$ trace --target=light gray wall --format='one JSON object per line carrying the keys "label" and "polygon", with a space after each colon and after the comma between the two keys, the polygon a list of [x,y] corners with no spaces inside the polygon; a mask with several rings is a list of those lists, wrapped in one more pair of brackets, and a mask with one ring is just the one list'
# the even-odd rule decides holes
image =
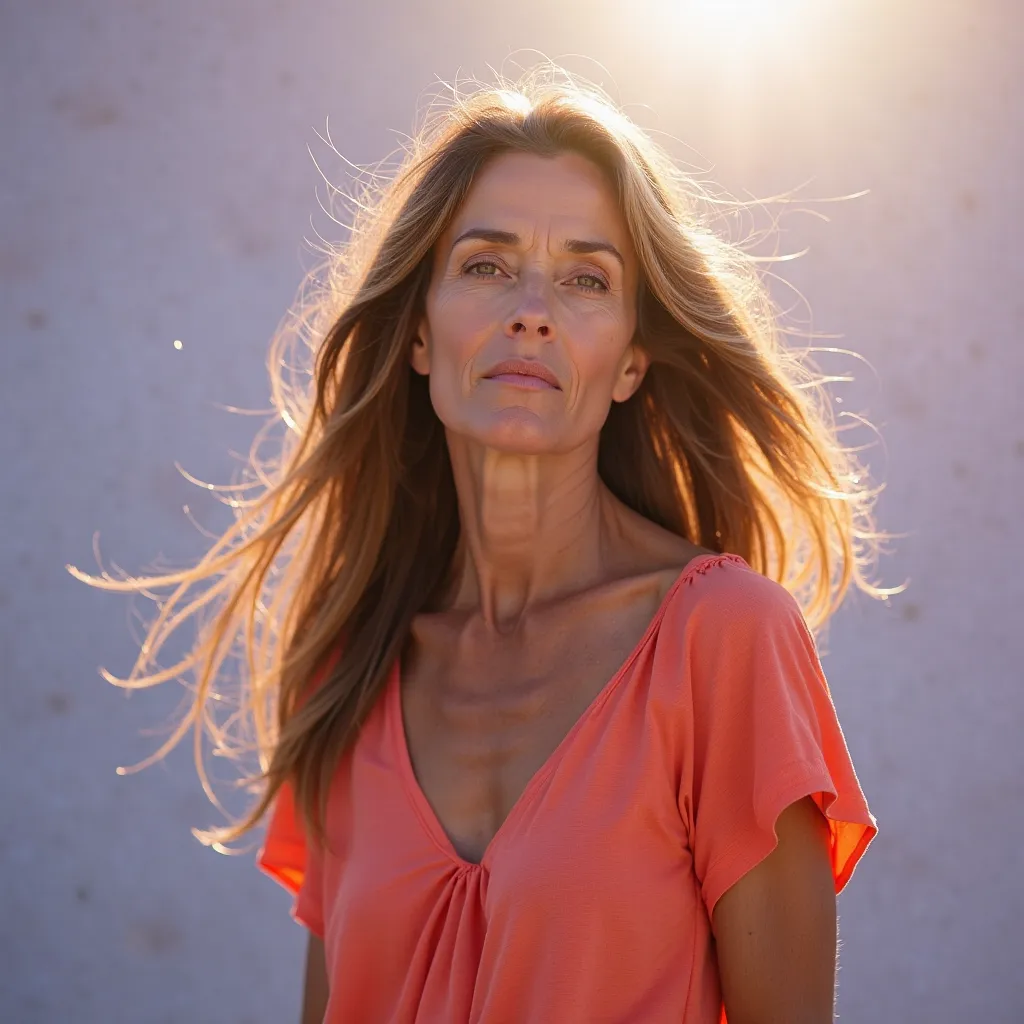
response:
{"label": "light gray wall", "polygon": [[871,192],[851,202],[786,206],[780,248],[811,253],[777,268],[808,297],[817,331],[837,334],[867,362],[837,357],[829,365],[858,375],[834,393],[881,428],[884,442],[868,454],[874,476],[889,484],[878,507],[883,526],[907,534],[881,566],[888,583],[910,578],[910,591],[887,605],[854,599],[833,624],[826,664],[849,744],[882,832],[841,899],[840,1016],[846,1023],[1024,1021],[1019,925],[1024,899],[1016,870],[1021,848],[1021,513],[1024,433],[1015,399],[1024,377],[1021,261],[1022,9],[1012,2],[810,2],[788,31],[715,36],[672,0],[486,3],[209,2],[6,2],[0,10],[2,390],[0,828],[0,1019],[6,1022],[269,1023],[296,1019],[304,934],[287,916],[288,898],[243,858],[220,857],[191,839],[189,827],[218,821],[199,790],[186,746],[144,773],[117,778],[113,769],[146,756],[162,736],[139,734],[172,718],[184,693],[176,683],[128,699],[96,675],[96,665],[126,674],[134,652],[128,601],[74,583],[63,564],[95,570],[90,538],[99,530],[103,559],[137,572],[161,555],[178,565],[199,553],[203,543],[180,510],[187,502],[205,523],[222,522],[172,466],[225,483],[257,420],[231,417],[217,406],[266,407],[265,347],[301,276],[317,177],[307,143],[336,178],[343,168],[314,137],[329,115],[332,138],[352,161],[373,161],[392,149],[434,80],[487,72],[521,47],[534,47],[605,84],[641,123],[694,148],[711,177],[735,192],[765,196],[806,183],[803,199]]}

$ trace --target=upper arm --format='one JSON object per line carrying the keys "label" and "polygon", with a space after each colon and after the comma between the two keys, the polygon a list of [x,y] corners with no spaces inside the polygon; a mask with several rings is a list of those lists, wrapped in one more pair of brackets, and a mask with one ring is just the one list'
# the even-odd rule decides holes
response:
{"label": "upper arm", "polygon": [[714,905],[712,920],[726,1013],[731,1024],[822,1024],[833,1021],[837,935],[835,886],[830,860],[828,824],[812,797],[806,797],[788,806],[776,821],[777,848],[729,888]]}
{"label": "upper arm", "polygon": [[314,932],[309,932],[306,960],[304,989],[301,1020],[300,1024],[322,1024],[326,1011],[328,999],[328,981],[323,942]]}

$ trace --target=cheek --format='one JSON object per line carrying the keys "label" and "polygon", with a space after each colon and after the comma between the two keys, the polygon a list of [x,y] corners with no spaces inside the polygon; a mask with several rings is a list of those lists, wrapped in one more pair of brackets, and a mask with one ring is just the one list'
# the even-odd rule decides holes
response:
{"label": "cheek", "polygon": [[429,391],[435,411],[443,423],[450,428],[461,430],[467,429],[466,417],[469,412],[466,400],[470,391],[474,360],[492,333],[490,319],[482,314],[478,303],[465,301],[465,297],[451,291],[442,290],[433,296],[428,296],[426,311],[430,343]]}
{"label": "cheek", "polygon": [[563,335],[568,354],[575,366],[581,390],[593,392],[603,398],[608,396],[620,371],[623,358],[634,331],[634,320],[621,310],[604,308],[588,310],[578,314]]}
{"label": "cheek", "polygon": [[454,289],[441,291],[426,306],[434,357],[449,369],[452,360],[467,359],[494,333],[495,325],[500,323],[500,313],[494,302],[481,301],[479,296],[469,296]]}

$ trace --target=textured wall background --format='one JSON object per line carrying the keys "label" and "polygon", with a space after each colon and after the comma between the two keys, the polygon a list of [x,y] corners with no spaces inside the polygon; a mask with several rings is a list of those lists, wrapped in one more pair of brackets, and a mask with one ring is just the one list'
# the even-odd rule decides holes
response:
{"label": "textured wall background", "polygon": [[265,345],[300,281],[317,179],[306,144],[337,179],[344,168],[314,137],[329,115],[333,140],[356,163],[390,152],[435,78],[480,74],[530,46],[605,84],[642,124],[694,148],[693,160],[735,193],[764,196],[808,182],[803,198],[871,192],[859,200],[810,206],[832,222],[785,207],[780,248],[811,253],[778,269],[810,300],[816,331],[836,333],[867,360],[837,359],[858,378],[834,393],[881,428],[885,442],[868,453],[873,475],[889,484],[878,509],[884,527],[907,535],[881,567],[886,582],[912,581],[908,593],[883,605],[854,599],[834,621],[825,662],[852,752],[882,832],[841,901],[840,1017],[850,1024],[1024,1020],[1019,931],[1024,895],[1019,883],[1022,685],[1020,509],[1024,500],[1024,431],[1015,399],[1024,376],[1024,304],[1019,256],[1023,12],[1013,2],[816,2],[788,26],[715,29],[672,0],[474,3],[177,0],[173,3],[52,1],[0,6],[0,97],[4,110],[0,204],[1,524],[0,1020],[18,1022],[262,1024],[296,1019],[304,935],[288,916],[288,898],[243,858],[220,857],[193,841],[188,828],[218,821],[200,791],[185,747],[141,775],[114,776],[155,748],[160,736],[140,734],[180,709],[177,683],[129,698],[97,677],[97,664],[126,674],[134,654],[126,599],[90,590],[67,576],[65,562],[95,570],[90,537],[99,530],[103,559],[136,572],[162,555],[179,564],[203,548],[181,505],[208,523],[222,521],[172,466],[176,459],[199,478],[227,482],[257,420],[229,416],[217,406],[266,407]]}

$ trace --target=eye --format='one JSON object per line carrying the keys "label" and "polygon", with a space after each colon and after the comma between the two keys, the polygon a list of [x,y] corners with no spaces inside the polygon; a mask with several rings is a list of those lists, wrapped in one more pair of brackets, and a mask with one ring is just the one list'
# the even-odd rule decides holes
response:
{"label": "eye", "polygon": [[589,291],[607,291],[609,286],[603,278],[595,274],[587,273],[583,273],[574,276],[571,280],[577,282],[579,287]]}
{"label": "eye", "polygon": [[[469,264],[465,267],[463,272],[471,276],[488,277],[496,277],[502,272],[498,264],[490,260],[482,260]],[[484,268],[480,273],[473,273],[480,268]]]}

